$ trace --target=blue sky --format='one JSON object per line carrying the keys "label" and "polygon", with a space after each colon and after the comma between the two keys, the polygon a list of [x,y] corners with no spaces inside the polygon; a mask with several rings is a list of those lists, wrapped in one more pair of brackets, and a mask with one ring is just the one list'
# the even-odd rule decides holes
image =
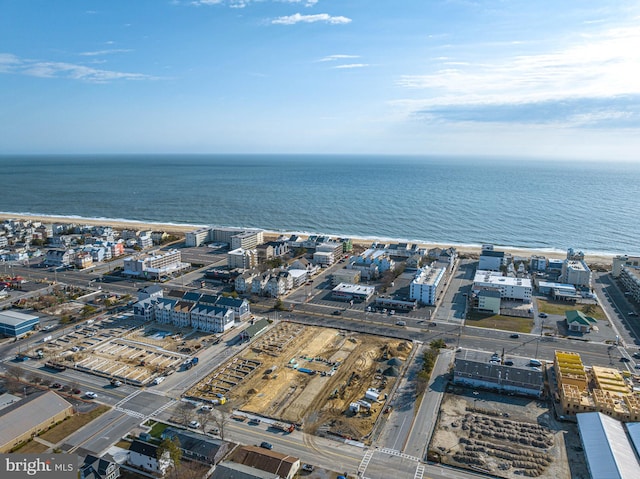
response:
{"label": "blue sky", "polygon": [[385,0],[0,0],[0,153],[325,153],[514,156],[607,160],[640,160],[640,6],[628,1]]}

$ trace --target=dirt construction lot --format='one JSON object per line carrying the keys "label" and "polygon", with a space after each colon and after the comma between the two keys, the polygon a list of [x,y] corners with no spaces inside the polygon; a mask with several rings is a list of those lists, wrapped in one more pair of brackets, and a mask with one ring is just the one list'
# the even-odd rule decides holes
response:
{"label": "dirt construction lot", "polygon": [[[386,396],[403,370],[412,346],[409,342],[369,335],[342,332],[335,329],[305,326],[293,323],[281,323],[258,338],[241,356],[233,358],[209,375],[187,394],[204,399],[214,399],[217,394],[226,396],[236,409],[279,420],[303,425],[307,432],[325,431],[360,440],[370,433],[375,421],[383,409]],[[378,393],[378,400],[364,396],[370,390],[369,395]]]}
{"label": "dirt construction lot", "polygon": [[455,466],[510,479],[526,477],[541,477],[553,479],[588,478],[576,425],[572,423],[558,423],[545,404],[532,399],[508,396],[502,396],[480,391],[453,389],[457,394],[445,394],[435,432],[429,448],[430,459]]}

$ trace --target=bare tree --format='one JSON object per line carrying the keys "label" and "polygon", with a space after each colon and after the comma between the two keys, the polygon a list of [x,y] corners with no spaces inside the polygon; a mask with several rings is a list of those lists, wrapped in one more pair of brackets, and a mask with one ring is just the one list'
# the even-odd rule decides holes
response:
{"label": "bare tree", "polygon": [[203,433],[206,433],[208,427],[212,422],[213,419],[211,414],[210,411],[201,409],[200,413],[198,420],[200,422],[201,428]]}
{"label": "bare tree", "polygon": [[225,430],[230,418],[230,414],[231,408],[225,404],[217,407],[212,411],[211,418],[218,430],[218,434],[223,441],[225,437]]}
{"label": "bare tree", "polygon": [[26,379],[30,382],[34,384],[40,384],[42,381],[42,377],[36,373],[29,373],[26,375]]}
{"label": "bare tree", "polygon": [[17,366],[11,365],[7,365],[6,367],[5,365],[6,374],[11,377],[15,379],[16,381],[20,381],[24,373],[23,369]]}
{"label": "bare tree", "polygon": [[182,402],[178,407],[177,413],[180,420],[182,424],[188,425],[193,419],[195,415],[195,407],[193,404],[186,402]]}

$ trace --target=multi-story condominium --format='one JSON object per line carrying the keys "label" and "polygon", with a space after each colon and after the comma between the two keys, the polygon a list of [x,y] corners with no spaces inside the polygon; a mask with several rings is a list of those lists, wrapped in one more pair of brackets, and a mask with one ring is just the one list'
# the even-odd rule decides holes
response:
{"label": "multi-story condominium", "polygon": [[474,278],[473,289],[478,290],[482,288],[495,288],[499,290],[501,294],[501,299],[520,300],[527,303],[531,301],[532,293],[532,284],[530,279],[526,278],[516,278],[503,276],[497,272],[478,270]]}
{"label": "multi-story condominium", "polygon": [[160,323],[168,324],[172,324],[173,320],[173,314],[174,308],[177,302],[176,299],[160,297],[153,300],[153,310],[154,308],[153,316],[156,321]]}
{"label": "multi-story condominium", "polygon": [[580,251],[577,251],[572,248],[567,249],[567,254],[566,259],[572,261],[583,261],[584,259],[584,252]]}
{"label": "multi-story condominium", "polygon": [[136,240],[138,235],[138,232],[134,230],[125,229],[121,231],[120,236],[121,239],[126,240],[132,239]]}
{"label": "multi-story condominium", "polygon": [[209,241],[211,233],[211,228],[200,228],[200,229],[190,232],[185,233],[185,245],[188,247],[197,247],[202,245]]}
{"label": "multi-story condominium", "polygon": [[231,238],[236,235],[242,233],[244,230],[240,228],[213,228],[210,234],[211,241],[218,243],[226,243],[231,245]]}
{"label": "multi-story condominium", "polygon": [[273,244],[265,243],[264,244],[258,245],[256,249],[257,253],[258,263],[262,264],[274,258],[275,257]]}
{"label": "multi-story condominium", "polygon": [[249,231],[244,231],[231,237],[230,249],[236,249],[241,248],[247,250],[256,248],[260,244],[264,243],[263,235],[263,231],[259,230],[251,230]]}
{"label": "multi-story condominium", "polygon": [[331,242],[327,242],[321,243],[316,246],[314,257],[315,259],[315,254],[320,253],[328,253],[332,256],[332,260],[330,264],[332,264],[340,260],[344,253],[344,248],[343,244],[338,242],[333,241]]}
{"label": "multi-story condominium", "polygon": [[257,250],[253,249],[246,250],[242,248],[238,248],[228,252],[227,255],[227,264],[230,269],[250,269],[256,267],[258,263]]}
{"label": "multi-story condominium", "polygon": [[636,302],[640,302],[640,267],[631,266],[623,265],[620,270],[619,279],[629,296],[631,296]]}
{"label": "multi-story condominium", "polygon": [[81,251],[76,254],[74,262],[75,266],[79,269],[83,269],[91,267],[94,263],[91,254],[87,252]]}
{"label": "multi-story condominium", "polygon": [[507,262],[503,251],[496,251],[492,249],[483,249],[480,255],[479,259],[478,270],[495,271],[500,271],[501,267],[506,266]]}
{"label": "multi-story condominium", "polygon": [[196,304],[191,311],[191,326],[201,331],[218,333],[222,333],[233,327],[234,323],[234,312],[230,309],[216,306]]}
{"label": "multi-story condominium", "polygon": [[621,273],[622,266],[629,266],[640,267],[640,257],[636,257],[624,255],[620,255],[613,258],[612,263],[612,276],[617,279]]}
{"label": "multi-story condominium", "polygon": [[287,292],[293,288],[293,278],[291,274],[287,271],[279,271],[271,273],[267,284],[265,292],[267,296],[274,297],[279,297]]}
{"label": "multi-story condominium", "polygon": [[247,271],[237,277],[234,282],[234,287],[235,291],[242,294],[251,291],[252,282],[256,275],[256,271]]}
{"label": "multi-story condominium", "polygon": [[501,294],[497,288],[482,288],[476,293],[476,297],[474,299],[474,306],[478,311],[485,312],[490,312],[494,314],[500,314]]}
{"label": "multi-story condominium", "polygon": [[560,281],[578,286],[591,288],[591,272],[587,264],[582,260],[567,260],[563,263],[562,272],[560,277]]}
{"label": "multi-story condominium", "polygon": [[438,298],[444,286],[444,281],[446,268],[440,268],[426,267],[419,270],[410,285],[410,299],[418,301],[426,305],[435,305]]}
{"label": "multi-story condominium", "polygon": [[341,283],[359,284],[361,277],[361,273],[359,270],[351,269],[341,269],[334,272],[331,276],[331,285],[336,286]]}
{"label": "multi-story condominium", "polygon": [[530,259],[530,270],[533,272],[539,272],[546,271],[547,267],[547,261],[546,257],[537,255],[532,255]]}
{"label": "multi-story condominium", "polygon": [[129,276],[139,276],[151,278],[160,278],[168,275],[174,272],[188,268],[190,264],[181,262],[181,252],[175,249],[164,252],[160,251],[155,251],[135,257],[125,258],[123,266],[123,274]]}
{"label": "multi-story condominium", "polygon": [[119,242],[110,243],[108,244],[111,250],[111,257],[115,258],[124,255],[125,252],[124,243],[119,241]]}
{"label": "multi-story condominium", "polygon": [[194,307],[194,303],[188,301],[178,300],[174,306],[171,319],[173,324],[179,327],[191,327],[191,311]]}
{"label": "multi-story condominium", "polygon": [[137,239],[137,243],[140,248],[143,249],[151,248],[153,245],[153,241],[151,235],[151,231],[144,231],[139,233],[139,235]]}
{"label": "multi-story condominium", "polygon": [[46,255],[45,264],[52,266],[67,266],[72,264],[75,259],[75,251],[71,249],[59,250],[61,249],[52,249],[47,251]]}
{"label": "multi-story condominium", "polygon": [[251,293],[253,294],[262,295],[265,290],[266,292],[267,285],[270,278],[270,273],[262,273],[264,274],[259,274],[254,277],[252,281],[251,288]]}
{"label": "multi-story condominium", "polygon": [[318,251],[313,254],[313,259],[314,263],[323,267],[332,265],[335,262],[333,253],[324,251]]}

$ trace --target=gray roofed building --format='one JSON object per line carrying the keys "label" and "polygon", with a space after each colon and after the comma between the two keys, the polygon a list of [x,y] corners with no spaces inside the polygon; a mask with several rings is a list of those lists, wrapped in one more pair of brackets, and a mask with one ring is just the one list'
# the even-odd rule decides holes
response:
{"label": "gray roofed building", "polygon": [[262,319],[257,321],[242,331],[240,335],[243,341],[247,341],[252,339],[257,336],[263,332],[268,328],[270,323],[267,319]]}
{"label": "gray roofed building", "polygon": [[183,457],[209,464],[214,464],[218,462],[227,454],[229,447],[229,443],[218,439],[214,439],[194,432],[182,430],[171,427],[164,429],[162,435],[162,439],[168,438],[172,439],[177,438],[180,443],[180,446],[183,452]]}
{"label": "gray roofed building", "polygon": [[242,464],[227,461],[219,463],[210,479],[280,479],[279,475]]}
{"label": "gray roofed building", "polygon": [[83,463],[80,467],[80,479],[117,479],[120,475],[120,466],[115,462],[111,456],[107,455],[102,458],[92,455],[87,455],[85,458]]}
{"label": "gray roofed building", "polygon": [[33,394],[0,410],[0,453],[6,453],[19,444],[30,439],[34,435],[47,429],[58,422],[73,414],[73,406],[53,391],[45,391],[40,393]]}
{"label": "gray roofed building", "polygon": [[514,356],[503,357],[497,353],[493,354],[469,350],[460,350],[456,355],[454,367],[454,383],[494,390],[510,392],[537,397],[542,396],[544,385],[544,376],[540,367],[531,366],[531,359]]}

